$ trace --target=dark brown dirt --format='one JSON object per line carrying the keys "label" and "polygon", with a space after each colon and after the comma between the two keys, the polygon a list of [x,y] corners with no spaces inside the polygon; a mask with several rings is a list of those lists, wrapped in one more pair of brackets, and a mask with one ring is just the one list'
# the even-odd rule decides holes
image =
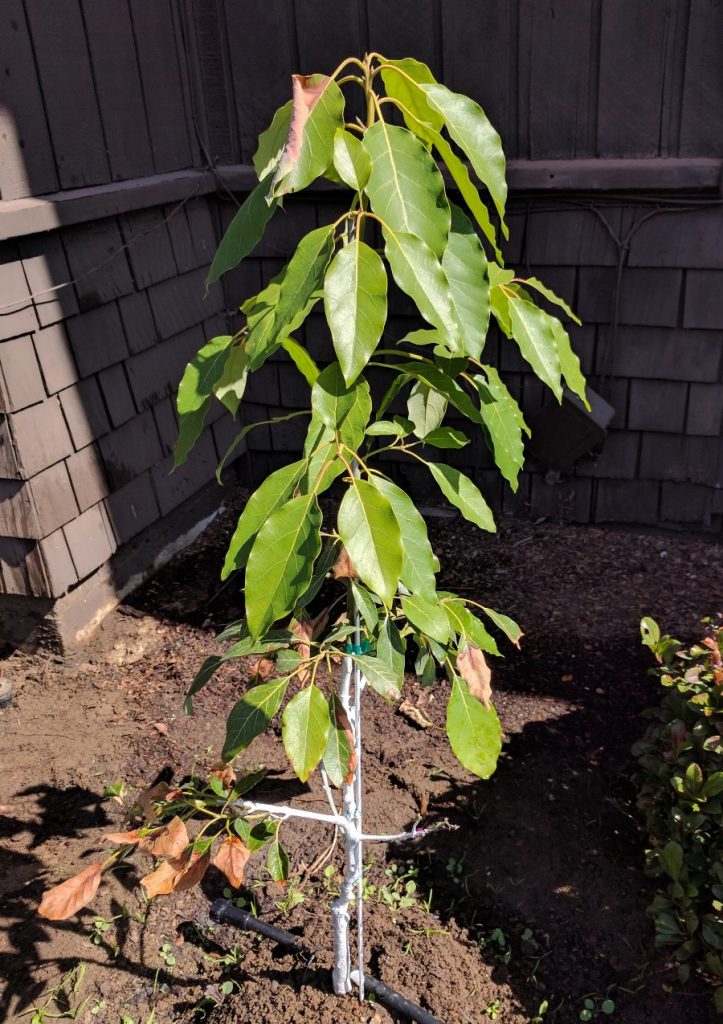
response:
{"label": "dark brown dirt", "polygon": [[[422,810],[432,820],[445,817],[460,828],[409,845],[375,849],[369,876],[367,970],[451,1024],[494,1020],[512,1024],[532,1021],[543,999],[550,1002],[543,1024],[577,1022],[584,997],[615,999],[614,1021],[704,1024],[715,1019],[707,990],[694,981],[681,989],[663,954],[655,951],[644,910],[653,890],[641,873],[644,841],[635,810],[630,747],[643,728],[638,712],[655,697],[638,639],[638,620],[645,613],[682,638],[695,635],[699,617],[721,609],[720,548],[706,539],[607,531],[503,518],[497,537],[484,536],[455,519],[433,518],[433,540],[445,570],[440,584],[515,615],[527,631],[521,653],[510,649],[495,669],[496,701],[506,734],[503,759],[490,782],[477,782],[455,763],[440,727],[422,730],[369,693],[365,734],[366,823],[379,832],[408,826]],[[211,1024],[302,1022],[386,1022],[392,1019],[381,1007],[331,995],[327,905],[338,878],[313,877],[303,883],[304,903],[287,912],[278,906],[287,895],[255,866],[247,894],[264,918],[301,934],[318,955],[311,967],[245,933],[208,925],[208,907],[224,888],[219,874],[209,871],[200,890],[144,904],[136,881],[148,863],[118,874],[102,887],[91,909],[57,926],[33,916],[42,888],[101,857],[100,835],[123,822],[123,808],[101,796],[105,786],[124,778],[131,792],[162,773],[184,775],[193,759],[207,766],[221,743],[226,712],[246,683],[246,667],[227,666],[198,698],[193,719],[182,715],[181,696],[200,661],[214,649],[213,632],[240,612],[240,598],[231,586],[219,587],[217,570],[239,498],[195,544],[108,618],[92,643],[66,660],[15,654],[3,666],[18,688],[13,708],[0,713],[0,909],[5,930],[0,939],[0,1018],[11,1020],[44,1001],[63,975],[82,960],[87,966],[83,987],[71,1000],[80,1021],[146,1022],[155,1006],[155,1021],[199,1021],[203,1010]],[[318,782],[303,787],[286,771],[278,729],[253,745],[246,765],[264,762],[271,770],[262,796],[324,806]],[[299,875],[332,838],[315,827],[285,827],[285,840]],[[410,678],[406,695],[439,727],[444,721],[445,684],[423,691]],[[393,865],[416,882],[415,905],[395,908]],[[95,945],[89,938],[96,915],[114,919]],[[235,945],[237,964],[213,962]],[[166,943],[176,962],[168,967],[159,954]],[[217,985],[233,980],[234,993],[223,997]],[[421,905],[431,890],[431,914]]]}

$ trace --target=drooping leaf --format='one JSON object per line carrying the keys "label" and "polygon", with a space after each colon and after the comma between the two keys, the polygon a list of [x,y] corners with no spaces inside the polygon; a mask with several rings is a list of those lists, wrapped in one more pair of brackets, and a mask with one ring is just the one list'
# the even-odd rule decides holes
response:
{"label": "drooping leaf", "polygon": [[385,252],[394,278],[398,286],[413,299],[423,318],[443,333],[452,351],[460,354],[463,350],[461,328],[455,312],[450,286],[440,261],[424,240],[412,234],[388,231],[385,235]]}
{"label": "drooping leaf", "polygon": [[282,715],[282,737],[285,749],[294,770],[302,782],[306,782],[310,774],[317,766],[324,755],[331,726],[328,706],[321,691],[312,683],[300,691],[289,701]]}
{"label": "drooping leaf", "polygon": [[492,673],[481,650],[475,644],[467,643],[463,650],[457,655],[456,664],[457,670],[466,683],[471,695],[483,703],[488,710],[491,706],[491,698],[492,694],[491,681]]}
{"label": "drooping leaf", "polygon": [[[222,580],[226,579],[231,573],[243,567],[259,530],[270,516],[287,501],[300,479],[306,467],[305,459],[290,464],[270,474],[249,499],[239,519],[227,551],[221,575]],[[189,696],[195,691],[192,686]]]}
{"label": "drooping leaf", "polygon": [[561,322],[555,318],[552,318],[552,329],[555,340],[557,352],[562,374],[569,389],[575,393],[589,410],[589,405],[586,395],[586,382],[581,370],[579,358],[572,348],[569,336]]}
{"label": "drooping leaf", "polygon": [[179,865],[164,860],[156,868],[141,879],[141,884],[148,899],[152,899],[159,895],[166,895],[173,891],[179,870]]}
{"label": "drooping leaf", "polygon": [[461,388],[457,381],[440,367],[421,361],[410,362],[395,365],[395,369],[421,381],[441,394],[460,412],[474,423],[481,423],[479,410],[467,392]]}
{"label": "drooping leaf", "polygon": [[44,892],[37,912],[40,916],[50,920],[64,920],[74,915],[79,910],[91,902],[97,891],[101,879],[102,867],[101,863],[94,863],[65,881],[49,889]]}
{"label": "drooping leaf", "polygon": [[303,189],[326,170],[332,162],[334,136],[337,129],[343,125],[344,97],[336,82],[323,75],[306,76],[295,74],[292,78],[292,112],[287,140],[273,178],[268,200]]}
{"label": "drooping leaf", "polygon": [[414,434],[421,439],[426,439],[427,435],[439,428],[447,411],[448,402],[447,398],[421,381],[417,381],[411,391],[407,401],[407,413],[414,427]]}
{"label": "drooping leaf", "polygon": [[228,351],[233,339],[231,335],[214,338],[201,348],[187,365],[179,385],[176,402],[179,419],[179,434],[174,449],[174,469],[183,463],[202,432],[205,419],[216,384],[222,377],[228,357]]}
{"label": "drooping leaf", "polygon": [[525,422],[518,404],[502,381],[496,368],[491,366],[484,366],[486,377],[474,375],[480,397],[480,414],[490,437],[496,464],[513,489],[517,490],[519,473],[524,463],[524,445],[522,437],[523,431],[529,435],[529,430]]}
{"label": "drooping leaf", "polygon": [[469,478],[453,467],[442,464],[428,463],[428,467],[438,485],[449,501],[459,509],[467,520],[490,532],[495,532],[496,528],[491,510],[478,488]]}
{"label": "drooping leaf", "polygon": [[355,656],[355,660],[369,684],[386,699],[393,700],[399,699],[400,693],[398,678],[395,669],[380,658],[367,655]]}
{"label": "drooping leaf", "polygon": [[104,834],[102,838],[105,841],[123,845],[127,844],[132,845],[139,843],[142,837],[138,828],[129,831]]}
{"label": "drooping leaf", "polygon": [[479,239],[467,219],[457,207],[453,207],[452,229],[450,233],[448,246],[443,255],[442,266],[448,281],[457,318],[460,324],[464,351],[470,357],[479,360],[486,340],[489,320],[489,286],[487,276],[487,261]]}
{"label": "drooping leaf", "polygon": [[424,440],[426,444],[430,444],[438,448],[458,450],[469,444],[469,438],[462,432],[449,427],[440,427],[431,431],[424,436]]}
{"label": "drooping leaf", "polygon": [[180,856],[189,844],[189,838],[185,824],[178,816],[174,816],[156,835],[150,848],[154,856],[174,858]]}
{"label": "drooping leaf", "polygon": [[549,302],[560,307],[566,314],[571,319],[580,326],[582,322],[565,301],[535,277],[522,279],[522,283],[527,288],[532,288],[544,296]]}
{"label": "drooping leaf", "polygon": [[437,562],[429,541],[426,524],[411,498],[399,487],[390,480],[380,477],[375,477],[375,486],[386,498],[390,504],[400,529],[403,540],[403,550],[401,580],[406,588],[413,593],[429,599],[434,597],[436,586],[435,576]]}
{"label": "drooping leaf", "polygon": [[253,251],[262,237],[267,224],[275,212],[277,200],[267,204],[266,195],[268,188],[268,181],[264,180],[252,190],[230,223],[216,251],[204,285],[207,289],[225,273],[233,269],[247,256]]}
{"label": "drooping leaf", "polygon": [[234,888],[239,888],[243,881],[245,867],[251,852],[244,842],[240,838],[233,836],[227,836],[220,845],[211,863],[224,874],[230,885]]}
{"label": "drooping leaf", "polygon": [[396,682],[397,689],[401,690],[404,680],[405,658],[405,644],[398,628],[388,613],[380,627],[376,647],[376,656],[379,661],[386,664],[392,671]]}
{"label": "drooping leaf", "polygon": [[380,120],[366,130],[363,140],[365,148],[371,159],[371,173],[365,188],[373,209],[393,233],[407,234],[423,241],[439,260],[445,248],[450,225],[450,212],[441,174],[435,162],[421,141],[407,130]]}
{"label": "drooping leaf", "polygon": [[446,730],[452,751],[463,766],[482,779],[489,778],[495,769],[501,748],[501,730],[497,714],[493,706],[487,709],[470,693],[466,683],[456,675],[452,682],[452,693],[447,707]]}
{"label": "drooping leaf", "polygon": [[487,607],[483,607],[482,610],[507,637],[514,646],[519,647],[519,642],[524,635],[518,624],[510,617]]}
{"label": "drooping leaf", "polygon": [[371,414],[372,405],[369,386],[365,379],[358,377],[351,386],[346,384],[339,363],[333,363],[320,373],[312,389],[312,409],[324,424],[333,431],[338,431],[342,441],[355,451],[361,445],[367,423]]}
{"label": "drooping leaf", "polygon": [[288,853],[276,837],[270,844],[267,859],[267,867],[272,880],[279,883],[284,882],[288,879],[290,865]]}
{"label": "drooping leaf", "polygon": [[435,135],[442,130],[444,122],[441,116],[433,109],[419,85],[436,83],[436,79],[427,65],[412,58],[386,59],[382,66],[381,75],[387,95],[399,101],[402,111],[402,115],[408,128],[429,145],[433,143]]}
{"label": "drooping leaf", "polygon": [[465,605],[463,600],[459,598],[453,598],[449,600],[443,600],[443,605],[448,615],[452,631],[456,632],[467,642],[473,644],[482,650],[496,656],[501,656],[495,639],[487,631],[481,622]]}
{"label": "drooping leaf", "polygon": [[335,350],[347,385],[351,385],[364,368],[377,346],[383,331],[387,313],[387,277],[381,257],[361,240],[356,238],[337,253],[327,270],[324,282],[324,306]]}
{"label": "drooping leaf", "polygon": [[277,620],[290,612],[311,581],[314,563],[321,549],[320,529],[322,518],[316,495],[312,494],[290,499],[267,519],[257,535],[247,561],[245,594],[247,626],[251,634],[258,638]]}
{"label": "drooping leaf", "polygon": [[231,458],[238,447],[245,438],[252,430],[265,426],[271,426],[294,419],[300,416],[306,416],[310,415],[309,410],[298,410],[287,414],[272,418],[268,420],[256,421],[247,425],[241,429],[226,450],[216,469],[215,476],[220,485],[223,483],[223,472],[226,465]]}
{"label": "drooping leaf", "polygon": [[402,611],[407,618],[420,632],[442,644],[446,644],[449,638],[449,620],[444,610],[436,599],[432,601],[417,594],[413,594],[401,598]]}
{"label": "drooping leaf", "polygon": [[292,338],[288,337],[282,342],[282,346],[289,355],[296,367],[312,388],[319,374],[319,369],[307,350]]}
{"label": "drooping leaf", "polygon": [[[201,882],[210,863],[210,853],[191,848],[180,858],[170,861],[171,866],[177,865],[177,870],[171,890],[175,892],[187,891]],[[145,884],[145,880],[141,880],[144,886],[148,895],[148,888]]]}
{"label": "drooping leaf", "polygon": [[506,162],[500,138],[480,106],[468,97],[454,92],[439,83],[420,85],[432,109],[441,116],[452,139],[465,153],[478,177],[488,189],[504,226],[504,219],[507,190],[505,174]]}
{"label": "drooping leaf", "polygon": [[516,296],[509,298],[509,311],[511,332],[519,347],[521,353],[541,380],[548,385],[558,399],[562,397],[561,369],[554,329],[555,320],[533,304]]}
{"label": "drooping leaf", "polygon": [[400,528],[389,501],[373,483],[362,480],[355,480],[344,495],[338,513],[338,532],[362,581],[388,605],[392,603],[400,578],[402,566],[402,542]]}
{"label": "drooping leaf", "polygon": [[269,126],[259,136],[257,147],[252,160],[259,181],[263,181],[275,170],[279,163],[288,137],[292,113],[292,101],[290,100],[277,109]]}
{"label": "drooping leaf", "polygon": [[213,655],[205,659],[201,667],[192,682],[186,694],[184,702],[184,712],[190,715],[192,712],[192,699],[207,683],[213,676],[223,662],[223,658],[217,655]]}
{"label": "drooping leaf", "polygon": [[288,686],[288,679],[277,679],[255,686],[248,690],[232,710],[228,718],[226,729],[226,736],[221,757],[226,762],[231,762],[242,750],[246,749],[255,738],[266,730],[280,706]]}
{"label": "drooping leaf", "polygon": [[371,160],[361,140],[343,128],[338,128],[335,133],[333,147],[333,157],[334,167],[341,180],[354,190],[358,192],[364,189],[368,181],[371,170]]}
{"label": "drooping leaf", "polygon": [[437,134],[434,139],[434,145],[450,173],[466,204],[493,250],[495,259],[502,264],[502,256],[497,246],[497,236],[487,208],[471,179],[466,165],[459,158],[447,141],[442,135]]}
{"label": "drooping leaf", "polygon": [[356,769],[357,759],[354,744],[353,731],[347,715],[340,700],[336,694],[332,694],[329,701],[329,710],[330,726],[326,748],[323,757],[323,764],[329,778],[333,785],[339,787],[352,781]]}

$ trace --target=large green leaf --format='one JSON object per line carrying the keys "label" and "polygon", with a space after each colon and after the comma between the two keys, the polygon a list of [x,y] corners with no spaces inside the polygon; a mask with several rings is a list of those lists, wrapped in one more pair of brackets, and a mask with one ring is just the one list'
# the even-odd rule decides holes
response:
{"label": "large green leaf", "polygon": [[321,691],[312,683],[295,695],[287,704],[282,715],[282,738],[286,752],[298,777],[305,783],[324,755],[331,724],[327,703]]}
{"label": "large green leaf", "polygon": [[401,694],[396,670],[385,661],[377,657],[364,655],[353,657],[368,682],[382,697],[391,700],[397,700]]}
{"label": "large green leaf", "polygon": [[487,709],[470,693],[466,683],[461,678],[454,676],[452,684],[452,693],[447,707],[446,730],[452,751],[463,766],[479,777],[485,779],[490,777],[495,770],[501,749],[501,730],[498,716],[493,706]]}
{"label": "large green leaf", "polygon": [[338,514],[338,531],[361,580],[389,606],[392,604],[400,578],[403,560],[400,528],[389,501],[372,483],[362,480],[354,480],[342,499]]}
{"label": "large green leaf", "polygon": [[449,501],[459,509],[467,520],[490,532],[495,532],[496,528],[491,510],[478,488],[470,479],[453,467],[441,464],[427,463],[429,469],[440,488]]}
{"label": "large green leaf", "polygon": [[321,549],[320,529],[322,518],[316,497],[312,494],[299,496],[288,501],[267,519],[257,535],[248,558],[245,584],[246,618],[249,631],[253,636],[261,636],[274,621],[291,612],[296,602],[308,587],[312,576],[314,563]]}
{"label": "large green leaf", "polygon": [[260,134],[256,151],[251,159],[260,182],[276,169],[281,158],[288,136],[292,113],[292,103],[290,99],[276,111],[269,127]]}
{"label": "large green leaf", "polygon": [[440,171],[422,142],[406,129],[379,120],[365,131],[364,144],[373,164],[370,177],[365,187],[374,211],[393,232],[415,236],[423,241],[439,259],[446,246],[450,223],[450,212]]}
{"label": "large green leaf", "polygon": [[522,436],[523,432],[530,433],[517,403],[501,379],[497,369],[491,366],[483,366],[487,378],[478,375],[474,376],[480,396],[480,414],[489,434],[496,464],[513,489],[517,491],[519,474],[524,462],[524,446]]}
{"label": "large green leaf", "polygon": [[519,642],[524,634],[517,622],[508,616],[498,612],[483,605],[482,610],[507,637],[514,645],[519,647]]}
{"label": "large green leaf", "polygon": [[441,644],[446,644],[449,638],[449,619],[437,599],[431,600],[416,594],[402,597],[401,602],[402,609],[409,622],[419,630],[422,634],[435,640]]}
{"label": "large green leaf", "polygon": [[495,257],[498,263],[502,263],[502,256],[497,246],[497,236],[487,208],[481,198],[478,190],[471,180],[467,167],[455,153],[450,145],[442,135],[437,134],[434,139],[434,145],[449,171],[467,206],[493,249]]}
{"label": "large green leaf", "polygon": [[329,700],[329,712],[330,726],[326,748],[323,755],[323,763],[325,771],[333,785],[341,787],[344,781],[349,776],[353,750],[351,730],[348,719],[340,700],[336,694],[332,694]]}
{"label": "large green leaf", "polygon": [[333,155],[334,167],[341,180],[351,188],[358,192],[364,189],[368,181],[371,170],[371,160],[361,140],[344,129],[339,128],[336,132],[334,138]]}
{"label": "large green leaf", "polygon": [[255,738],[266,730],[280,706],[288,686],[288,679],[277,679],[250,688],[231,711],[227,721],[226,736],[222,752],[223,762],[229,762],[240,752],[248,747]]}
{"label": "large green leaf", "polygon": [[488,189],[504,226],[504,218],[507,190],[505,175],[506,162],[500,138],[479,105],[468,97],[452,91],[439,83],[420,85],[431,107],[441,116],[452,139],[463,151],[468,158],[476,174]]}
{"label": "large green leaf", "polygon": [[541,380],[548,385],[558,399],[562,398],[561,367],[558,352],[558,344],[554,328],[555,320],[532,303],[513,294],[508,303],[511,331],[521,353]]}
{"label": "large green leaf", "polygon": [[251,253],[261,239],[266,226],[277,206],[276,199],[269,205],[264,197],[269,183],[263,181],[250,193],[232,220],[223,237],[214,256],[205,284],[207,289],[225,273],[233,269],[247,256]]}
{"label": "large green leaf", "polygon": [[239,519],[227,551],[220,579],[225,580],[230,574],[244,566],[256,535],[266,521],[277,509],[283,505],[291,494],[306,468],[306,460],[300,460],[279,469],[268,476],[248,500]]}
{"label": "large green leaf", "polygon": [[468,437],[462,432],[448,426],[442,426],[431,431],[425,435],[424,440],[426,444],[430,444],[438,448],[458,450],[470,443]]}
{"label": "large green leaf", "polygon": [[479,361],[486,339],[489,321],[489,286],[487,278],[487,261],[479,239],[466,218],[456,206],[453,210],[453,229],[450,233],[448,246],[442,258],[442,266],[448,280],[457,317],[461,327],[464,353]]}
{"label": "large green leaf", "polygon": [[462,636],[466,640],[482,650],[495,656],[501,656],[495,639],[491,636],[477,617],[471,613],[462,599],[458,598],[442,599],[443,606],[448,615],[451,629]]}
{"label": "large green leaf", "polygon": [[344,444],[355,450],[361,445],[372,408],[369,385],[364,378],[358,378],[349,386],[345,383],[339,363],[333,363],[320,373],[312,389],[311,401],[313,411],[331,432],[338,432]]}
{"label": "large green leaf", "polygon": [[292,338],[288,337],[282,342],[282,346],[311,388],[319,375],[318,367],[306,349]]}
{"label": "large green leaf", "polygon": [[293,75],[293,103],[288,138],[272,181],[268,199],[274,198],[303,189],[326,170],[332,162],[334,136],[337,129],[343,126],[344,97],[336,82],[322,75],[301,76]]}
{"label": "large green leaf", "polygon": [[387,231],[385,235],[385,253],[397,285],[412,298],[424,319],[442,331],[452,351],[460,353],[464,350],[459,321],[456,315],[449,283],[439,259],[424,240],[412,234]]}
{"label": "large green leaf", "polygon": [[182,464],[200,436],[215,386],[222,376],[228,357],[228,349],[232,341],[232,336],[220,336],[214,338],[201,348],[187,365],[179,385],[176,403],[179,417],[179,432],[174,451],[174,468]]}
{"label": "large green leaf", "polygon": [[417,381],[411,391],[407,403],[408,416],[414,426],[414,432],[416,436],[422,439],[439,427],[443,420],[447,410],[448,402],[447,398],[421,381]]}
{"label": "large green leaf", "polygon": [[346,384],[350,385],[364,368],[377,346],[383,331],[387,313],[387,277],[382,258],[359,238],[355,238],[337,253],[327,270],[324,282],[324,306],[336,354],[342,369]]}
{"label": "large green leaf", "polygon": [[404,543],[401,576],[402,583],[411,592],[431,600],[434,596],[436,587],[435,573],[439,565],[430,544],[425,521],[408,495],[399,487],[390,480],[380,477],[375,477],[375,486],[389,501],[400,528]]}
{"label": "large green leaf", "polygon": [[385,60],[382,66],[381,75],[387,96],[396,99],[401,107],[403,117],[408,128],[429,144],[433,143],[435,135],[442,130],[444,122],[442,118],[430,105],[423,91],[418,87],[422,84],[435,84],[436,80],[427,65],[412,58]]}

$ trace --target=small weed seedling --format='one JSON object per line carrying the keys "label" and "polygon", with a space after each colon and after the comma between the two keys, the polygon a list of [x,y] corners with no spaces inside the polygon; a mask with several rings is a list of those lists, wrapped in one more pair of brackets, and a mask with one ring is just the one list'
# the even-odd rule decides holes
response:
{"label": "small weed seedling", "polygon": [[282,900],[275,901],[275,905],[286,917],[295,907],[304,903],[307,898],[300,886],[300,875],[289,879],[286,888],[285,895]]}
{"label": "small weed seedling", "polygon": [[497,1019],[501,1011],[500,999],[496,999],[485,1008],[485,1012],[491,1020],[497,1020]]}
{"label": "small weed seedling", "polygon": [[238,967],[242,962],[244,955],[239,946],[234,945],[223,954],[212,953],[203,955],[205,959],[215,966]]}
{"label": "small weed seedling", "polygon": [[583,1022],[589,1022],[594,1020],[601,1014],[605,1016],[612,1016],[615,1011],[615,1002],[608,997],[599,997],[593,994],[591,994],[583,999],[583,1006],[579,1013],[579,1019]]}
{"label": "small weed seedling", "polygon": [[548,1000],[543,1000],[540,1004],[536,1015],[531,1020],[530,1024],[545,1024],[544,1019],[549,1008],[549,1004]]}
{"label": "small weed seedling", "polygon": [[170,974],[176,964],[176,958],[170,943],[164,943],[159,950],[159,955],[165,965],[166,969]]}
{"label": "small weed seedling", "polygon": [[85,962],[80,962],[63,976],[58,984],[47,992],[45,1003],[22,1012],[19,1016],[30,1015],[30,1024],[44,1024],[44,1021],[62,1019],[77,1020],[88,1002],[89,996],[77,1002],[83,984],[86,967]]}

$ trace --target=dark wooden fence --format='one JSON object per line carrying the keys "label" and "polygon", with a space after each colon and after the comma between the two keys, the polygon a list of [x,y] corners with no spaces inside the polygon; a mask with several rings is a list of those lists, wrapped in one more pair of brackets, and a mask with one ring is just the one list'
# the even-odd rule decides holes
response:
{"label": "dark wooden fence", "polygon": [[[277,269],[301,236],[334,208],[334,191],[318,191],[289,203],[254,256],[204,301],[201,284],[215,241],[254,179],[250,164],[257,136],[289,93],[291,71],[329,71],[345,54],[372,50],[424,59],[445,82],[479,100],[504,136],[512,192],[508,260],[545,278],[576,304],[586,324],[573,337],[592,382],[615,406],[616,415],[604,449],[553,485],[531,460],[517,497],[501,490],[478,446],[459,456],[499,507],[587,522],[634,522],[719,531],[722,520],[723,152],[723,1],[707,0],[4,0],[0,7],[0,391],[0,554],[5,632],[18,617],[18,602],[71,598],[104,572],[108,594],[119,590],[117,560],[126,558],[125,577],[153,560],[146,534],[207,488],[214,466],[236,428],[227,418],[214,418],[184,472],[167,476],[175,423],[171,397],[186,357],[210,335],[226,329],[239,302]],[[294,373],[284,361],[271,362],[248,390],[247,414],[262,417],[301,401]],[[300,445],[296,430],[252,433],[246,468],[256,477]],[[539,408],[542,394],[522,364],[491,339],[490,347],[529,415]],[[312,317],[304,334],[309,347],[323,351],[323,329]],[[391,325],[403,326],[407,307],[399,301]]]}

